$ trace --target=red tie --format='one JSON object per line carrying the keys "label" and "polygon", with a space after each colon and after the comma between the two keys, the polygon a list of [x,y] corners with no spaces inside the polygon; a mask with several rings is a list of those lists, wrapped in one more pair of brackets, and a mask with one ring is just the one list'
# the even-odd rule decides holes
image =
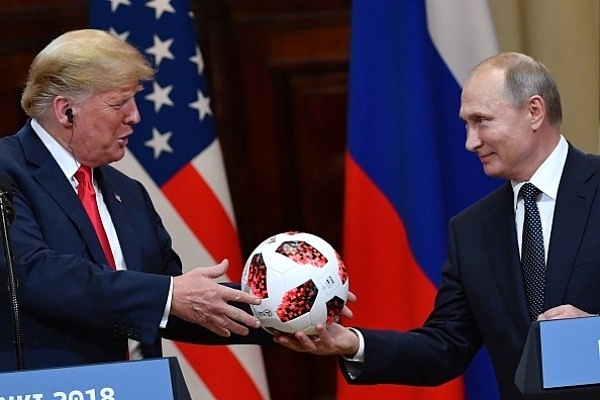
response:
{"label": "red tie", "polygon": [[78,196],[82,203],[93,225],[107,260],[112,269],[116,269],[115,263],[107,236],[102,223],[97,205],[94,187],[92,181],[91,170],[89,167],[81,165],[75,174],[78,184],[77,190]]}

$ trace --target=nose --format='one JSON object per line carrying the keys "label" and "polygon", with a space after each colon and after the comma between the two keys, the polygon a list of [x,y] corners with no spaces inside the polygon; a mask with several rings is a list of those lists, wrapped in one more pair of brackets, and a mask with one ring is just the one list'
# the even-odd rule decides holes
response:
{"label": "nose", "polygon": [[132,100],[129,104],[130,109],[128,111],[125,118],[125,123],[131,125],[137,124],[141,121],[141,117],[135,99],[132,99]]}
{"label": "nose", "polygon": [[479,136],[476,128],[467,123],[466,128],[466,138],[465,147],[469,152],[474,152],[482,145],[482,141]]}

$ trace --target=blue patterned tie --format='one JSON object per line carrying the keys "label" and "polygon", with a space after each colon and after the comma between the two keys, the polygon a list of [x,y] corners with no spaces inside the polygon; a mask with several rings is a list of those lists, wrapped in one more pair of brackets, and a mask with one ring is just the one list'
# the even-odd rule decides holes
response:
{"label": "blue patterned tie", "polygon": [[524,200],[525,207],[522,237],[521,263],[529,309],[531,320],[536,320],[539,315],[543,312],[544,292],[545,286],[545,253],[542,229],[539,211],[536,202],[536,197],[541,191],[530,183],[525,183],[520,189],[519,194]]}

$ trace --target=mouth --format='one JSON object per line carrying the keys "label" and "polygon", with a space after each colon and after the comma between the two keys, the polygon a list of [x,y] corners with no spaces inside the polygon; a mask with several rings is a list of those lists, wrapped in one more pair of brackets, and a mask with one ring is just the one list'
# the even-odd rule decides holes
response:
{"label": "mouth", "polygon": [[481,162],[484,163],[492,157],[493,153],[487,153],[485,154],[478,154],[478,156]]}
{"label": "mouth", "polygon": [[122,147],[126,146],[128,143],[129,135],[130,137],[131,133],[124,136],[117,138],[117,140],[118,144]]}

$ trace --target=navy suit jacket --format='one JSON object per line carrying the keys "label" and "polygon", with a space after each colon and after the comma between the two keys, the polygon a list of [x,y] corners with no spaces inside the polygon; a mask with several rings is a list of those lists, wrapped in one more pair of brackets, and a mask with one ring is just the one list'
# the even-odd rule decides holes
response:
{"label": "navy suit jacket", "polygon": [[[433,310],[423,327],[406,333],[361,329],[365,339],[365,361],[358,379],[352,382],[357,384],[394,383],[425,386],[438,385],[460,375],[483,344],[487,345],[494,368],[501,397],[505,400],[523,399],[514,383],[514,376],[530,326],[528,310],[520,264],[513,205],[513,192],[509,182],[452,219],[449,224],[449,238],[446,261],[442,269],[442,279]],[[600,157],[584,154],[569,145],[568,155],[558,190],[548,256],[544,310],[563,304],[569,304],[591,313],[600,313]]]}
{"label": "navy suit jacket", "polygon": [[[165,330],[159,328],[163,314],[172,276],[182,275],[181,260],[171,247],[171,240],[146,191],[141,184],[109,166],[97,168],[95,174],[119,238],[127,270],[115,272],[110,269],[90,221],[70,183],[28,122],[16,135],[0,139],[0,167],[13,181],[13,204],[16,217],[9,230],[19,285],[18,291],[21,313],[25,369],[123,360],[128,338],[140,341],[145,358],[162,356],[161,337],[204,343],[270,343],[269,335],[256,330],[248,337],[233,336],[229,340],[223,339],[198,326],[171,316]],[[16,366],[11,311],[6,285],[0,285],[0,361],[0,371],[14,370]],[[5,256],[0,260],[0,281],[7,282]]]}

